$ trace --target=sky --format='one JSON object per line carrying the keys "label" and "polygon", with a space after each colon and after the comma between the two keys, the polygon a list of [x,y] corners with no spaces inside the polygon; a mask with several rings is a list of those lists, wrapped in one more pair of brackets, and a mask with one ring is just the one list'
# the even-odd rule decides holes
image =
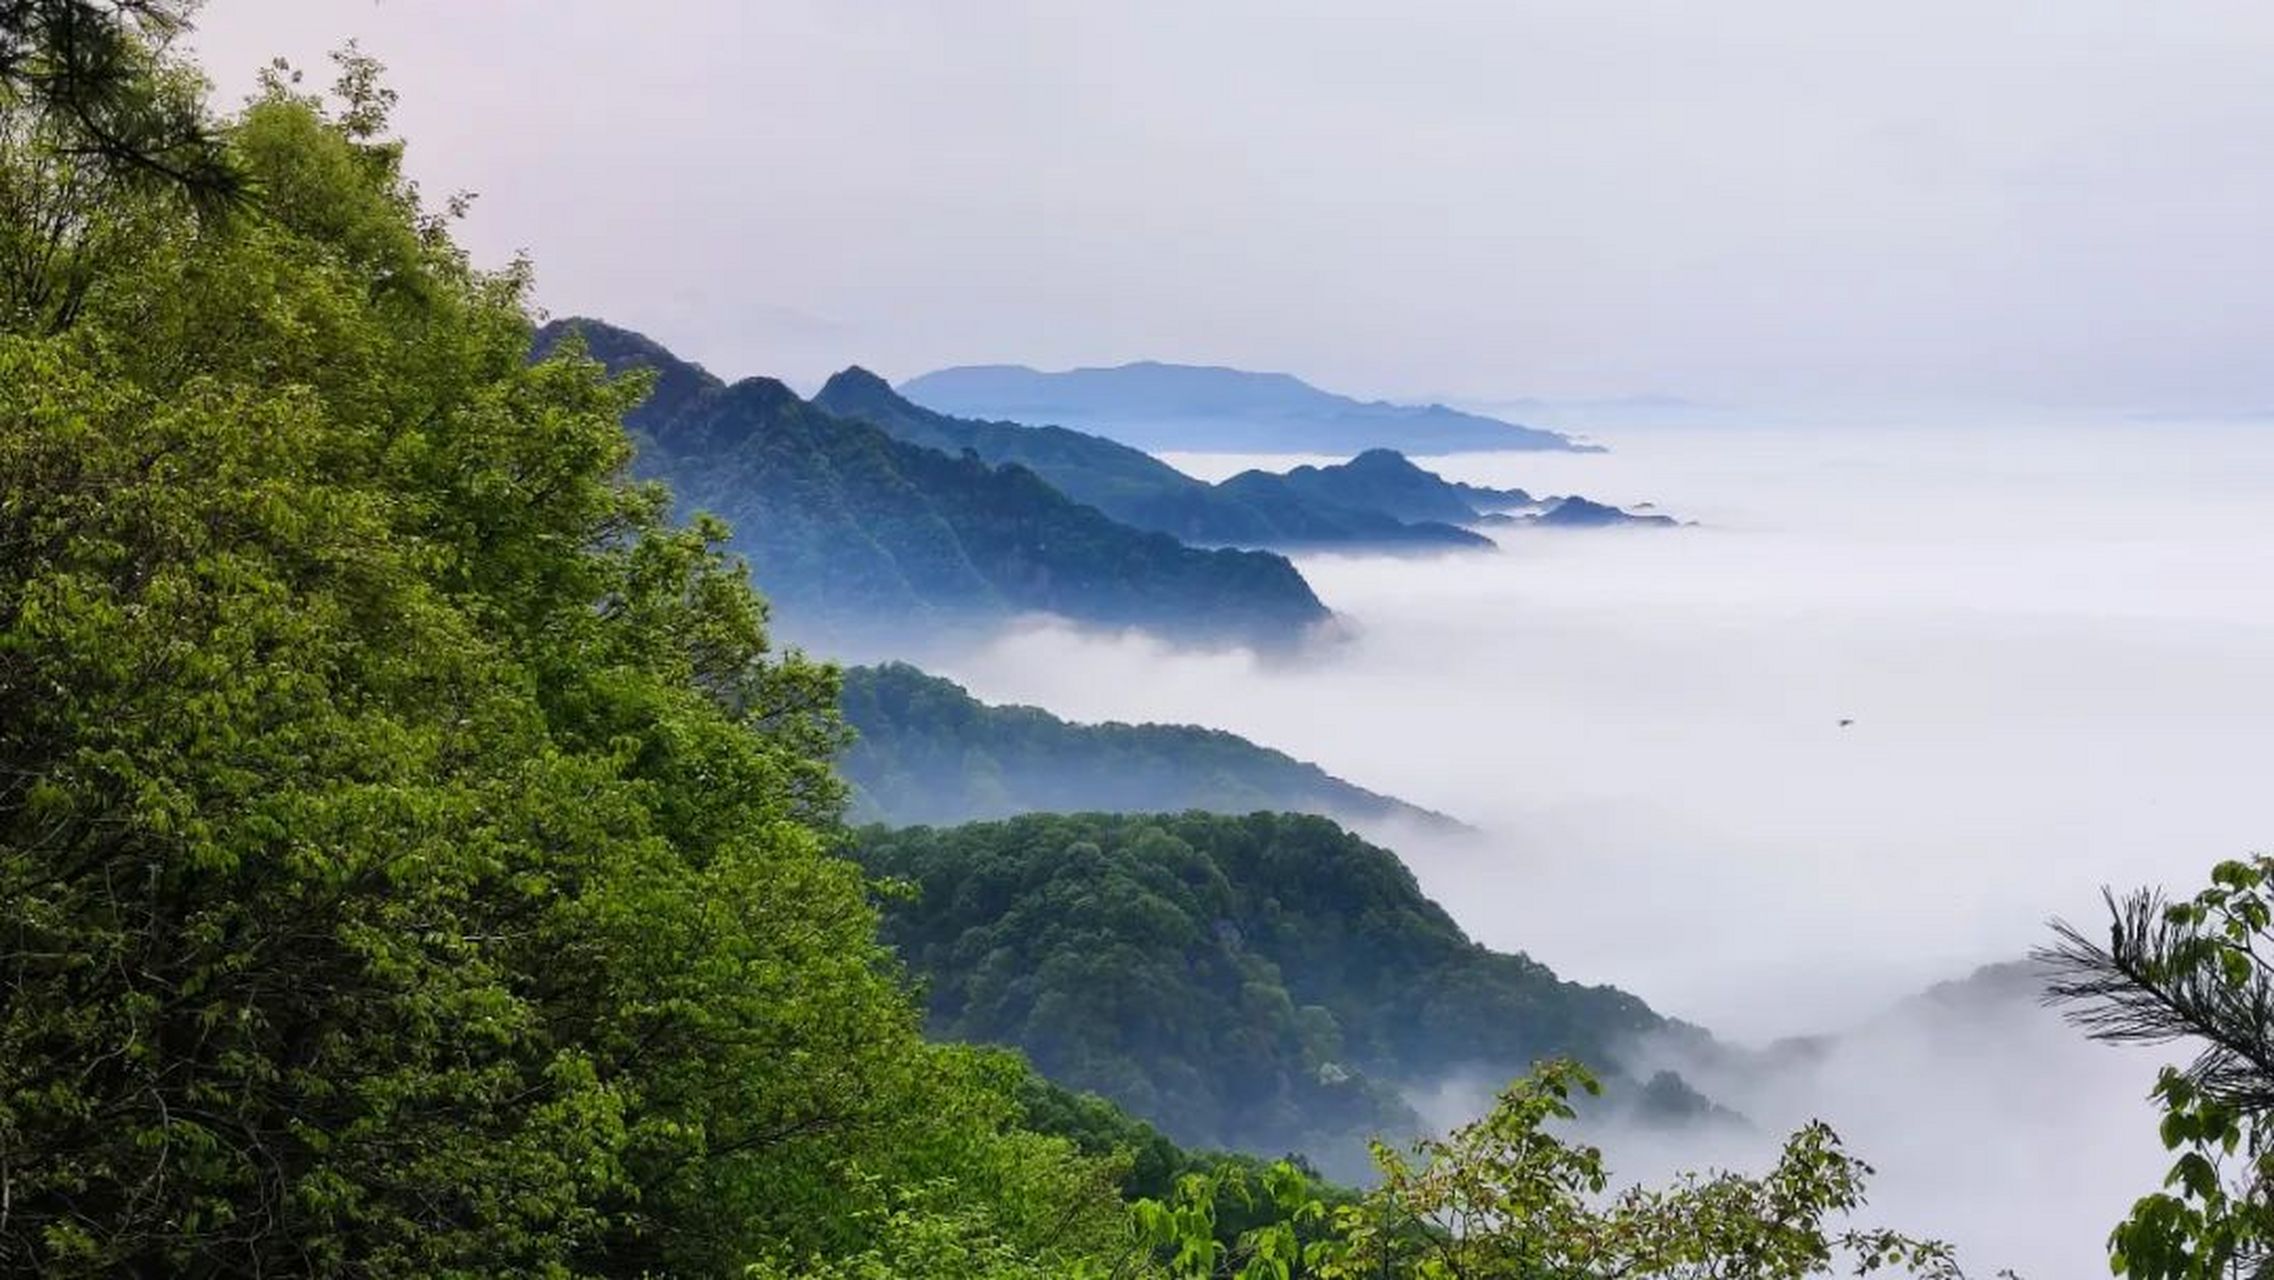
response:
{"label": "sky", "polygon": [[730,375],[766,372],[805,386],[854,361],[899,379],[952,363],[1014,362],[1054,368],[1151,358],[1292,371],[1338,391],[1473,402],[1666,394],[1727,406],[1872,413],[2245,412],[2273,409],[2274,169],[2274,10],[2255,0],[2027,0],[1856,5],[1807,0],[1436,0],[1392,6],[1354,0],[1156,0],[1123,6],[1043,0],[678,0],[635,6],[586,0],[209,0],[192,43],[230,102],[272,55],[322,73],[324,53],[352,37],[389,66],[414,172],[430,190],[480,193],[463,238],[486,260],[531,253],[546,307],[628,323]]}

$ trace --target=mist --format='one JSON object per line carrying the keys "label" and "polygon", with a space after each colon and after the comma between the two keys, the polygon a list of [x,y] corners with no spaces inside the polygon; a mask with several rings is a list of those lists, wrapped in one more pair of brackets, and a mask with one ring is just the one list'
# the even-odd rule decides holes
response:
{"label": "mist", "polygon": [[[1143,637],[1028,626],[937,664],[985,700],[1034,702],[1069,718],[1186,721],[1224,727],[1479,827],[1480,837],[1377,830],[1474,937],[1539,958],[1573,981],[1614,983],[1739,1045],[1869,1026],[1819,1063],[1718,1095],[1775,1135],[1819,1113],[1882,1171],[1880,1204],[1907,1229],[1959,1238],[1973,1266],[2065,1275],[2099,1261],[2107,1228],[2161,1176],[2146,1088],[2155,1063],[2088,1043],[2027,1002],[1954,1030],[1880,1016],[1908,995],[2045,942],[2047,918],[2096,919],[2101,885],[2197,887],[2214,861],[2262,847],[2274,810],[2263,782],[2263,741],[2274,720],[2274,540],[2265,536],[2263,494],[2274,490],[2274,432],[2233,425],[1984,426],[1973,428],[1627,430],[1606,455],[1491,455],[1425,460],[1453,478],[1660,507],[1701,524],[1680,530],[1501,531],[1502,553],[1424,560],[1312,556],[1299,563],[1342,622],[1341,637],[1294,661],[1177,649]],[[1746,1154],[1704,1148],[1641,1153],[1653,1168]],[[1208,475],[1293,459],[1174,458]]]}

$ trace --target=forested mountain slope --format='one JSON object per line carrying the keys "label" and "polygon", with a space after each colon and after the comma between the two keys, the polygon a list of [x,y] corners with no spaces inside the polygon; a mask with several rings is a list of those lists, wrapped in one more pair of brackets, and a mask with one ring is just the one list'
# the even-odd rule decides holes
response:
{"label": "forested mountain slope", "polygon": [[[1565,982],[1528,957],[1493,952],[1471,941],[1393,855],[1318,817],[1264,813],[1230,816],[1038,815],[953,828],[864,829],[856,855],[872,873],[911,881],[915,896],[886,903],[885,936],[929,987],[931,1029],[941,1036],[1020,1047],[1051,1079],[1113,1099],[1181,1140],[1264,1152],[1305,1151],[1334,1173],[1358,1173],[1367,1133],[1408,1131],[1417,1123],[1403,1096],[1453,1079],[1505,1081],[1545,1055],[1570,1055],[1611,1070],[1630,1038],[1672,1026],[1627,993]],[[1681,1108],[1699,1101],[1670,1076],[1650,1090],[1656,1103]]]}
{"label": "forested mountain slope", "polygon": [[557,321],[539,334],[538,349],[547,352],[573,330],[610,371],[656,368],[658,393],[628,417],[641,439],[637,469],[670,485],[682,509],[724,516],[785,631],[804,638],[865,637],[872,645],[904,646],[927,633],[1038,610],[1101,625],[1143,627],[1182,637],[1290,645],[1328,613],[1287,560],[1265,552],[1190,549],[1165,534],[1135,530],[1061,494],[1024,466],[1000,466],[899,441],[872,426],[824,413],[772,378],[725,384],[634,333],[590,320]]}
{"label": "forested mountain slope", "polygon": [[1248,812],[1266,810],[1317,813],[1360,824],[1402,822],[1443,829],[1460,829],[1450,818],[1347,783],[1317,767],[1229,733],[1190,725],[1072,724],[1036,707],[983,704],[955,683],[900,663],[846,670],[842,699],[844,715],[858,737],[840,757],[840,768],[853,787],[855,819],[896,824],[954,823],[1034,812]]}

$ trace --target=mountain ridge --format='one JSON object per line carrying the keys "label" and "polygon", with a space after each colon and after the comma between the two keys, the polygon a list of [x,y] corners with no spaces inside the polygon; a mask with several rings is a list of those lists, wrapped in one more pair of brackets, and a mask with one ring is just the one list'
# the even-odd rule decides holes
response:
{"label": "mountain ridge", "polygon": [[776,619],[794,637],[906,653],[955,630],[991,624],[1023,612],[1049,612],[1091,625],[1143,627],[1180,639],[1290,647],[1331,616],[1290,562],[1268,551],[1192,549],[1165,534],[1132,528],[1066,496],[1025,466],[1002,466],[901,441],[870,424],[829,415],[774,378],[752,377],[728,384],[642,335],[586,317],[549,322],[536,338],[539,357],[576,332],[589,355],[614,373],[654,368],[656,393],[625,416],[640,442],[634,473],[668,483],[682,509],[713,510],[733,527],[731,547],[749,561],[754,579],[776,607]]}
{"label": "mountain ridge", "polygon": [[1600,451],[1559,433],[1469,413],[1440,404],[1411,405],[1362,400],[1321,389],[1291,374],[1138,360],[1117,366],[1092,366],[1049,372],[1014,364],[956,366],[919,375],[897,385],[900,393],[918,404],[959,416],[1055,424],[1089,431],[1144,448],[1204,452],[1311,452],[1353,454],[1378,445],[1425,453],[1496,450]]}
{"label": "mountain ridge", "polygon": [[829,378],[813,402],[839,415],[865,421],[904,441],[950,452],[970,450],[989,463],[1025,465],[1068,494],[1127,524],[1167,533],[1189,543],[1289,550],[1319,547],[1489,550],[1495,545],[1489,537],[1440,520],[1408,521],[1389,513],[1266,485],[1259,490],[1203,482],[1136,448],[1096,434],[1063,427],[957,417],[914,403],[869,370],[853,366]]}
{"label": "mountain ridge", "polygon": [[1468,831],[1457,819],[1354,785],[1314,765],[1222,730],[1189,725],[1068,722],[1039,707],[983,703],[957,683],[902,662],[846,669],[841,705],[857,739],[839,756],[839,767],[854,789],[854,819],[899,825],[956,823],[1006,818],[1029,812],[1305,812],[1372,829],[1395,823],[1444,832]]}

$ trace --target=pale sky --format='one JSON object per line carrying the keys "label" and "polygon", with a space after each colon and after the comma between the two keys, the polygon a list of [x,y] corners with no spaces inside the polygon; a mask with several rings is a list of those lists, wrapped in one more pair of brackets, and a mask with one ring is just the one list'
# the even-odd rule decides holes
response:
{"label": "pale sky", "polygon": [[2274,405],[2274,8],[2259,0],[1925,0],[1863,5],[1825,0],[1159,0],[1119,4],[1066,0],[208,0],[194,44],[231,101],[275,53],[320,72],[323,52],[352,36],[390,66],[415,172],[430,189],[480,193],[464,238],[484,259],[533,254],[545,306],[628,323],[728,374],[770,372],[803,386],[853,361],[900,379],[946,364],[1005,361],[1055,367],[1150,358],[1290,370],[1338,391],[1478,400],[1667,393],[1725,404],[2253,410]]}

